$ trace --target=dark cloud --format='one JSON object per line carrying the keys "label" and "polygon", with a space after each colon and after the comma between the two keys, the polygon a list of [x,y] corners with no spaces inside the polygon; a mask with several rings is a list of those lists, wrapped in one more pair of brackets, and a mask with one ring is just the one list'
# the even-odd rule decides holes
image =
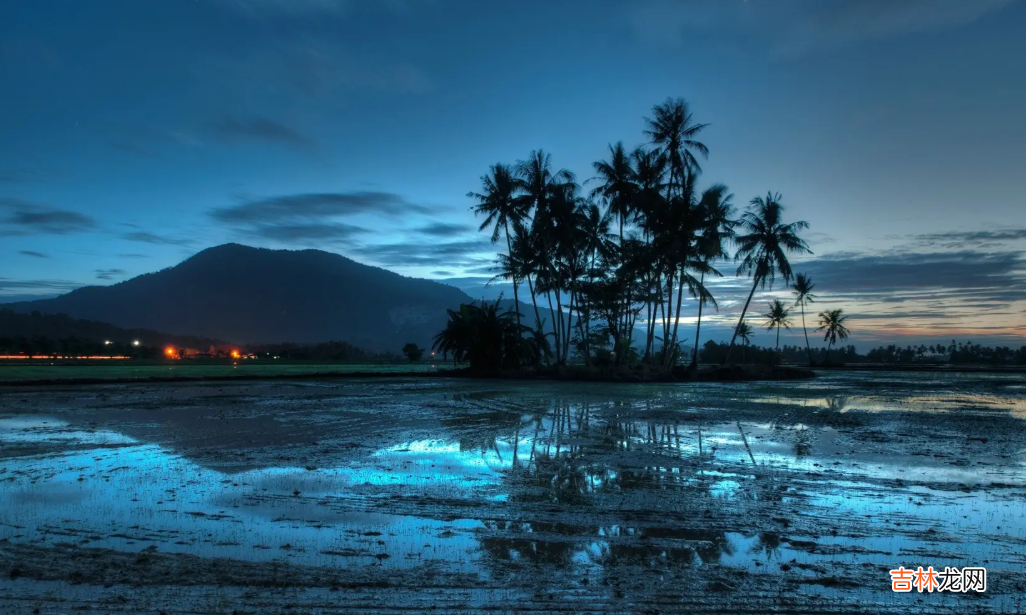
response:
{"label": "dark cloud", "polygon": [[143,231],[124,233],[121,238],[129,241],[159,245],[173,245],[186,246],[195,242],[189,239],[170,237]]}
{"label": "dark cloud", "polygon": [[113,269],[99,269],[95,270],[96,278],[102,280],[111,280],[115,278],[123,277],[126,273],[126,270],[115,268]]}
{"label": "dark cloud", "polygon": [[299,150],[310,152],[317,150],[317,145],[315,141],[296,130],[273,120],[263,117],[257,117],[245,119],[227,116],[211,125],[210,130],[212,135],[222,142],[229,144],[236,144],[244,142],[266,142],[283,145]]}
{"label": "dark cloud", "polygon": [[36,251],[26,250],[22,250],[18,252],[23,255],[38,258],[49,258],[49,256],[45,254]]}
{"label": "dark cloud", "polygon": [[49,295],[66,293],[83,285],[81,283],[64,280],[13,280],[5,278],[0,278],[0,293],[6,294],[6,291],[14,290],[23,292],[27,291],[33,294],[44,294]]}
{"label": "dark cloud", "polygon": [[129,259],[142,259],[153,258],[149,255],[141,254],[137,253],[125,253],[116,255],[118,258]]}
{"label": "dark cloud", "polygon": [[924,246],[960,249],[971,249],[1011,242],[1026,241],[1026,228],[1003,229],[988,231],[962,231],[939,233],[923,234],[912,236],[913,242]]}
{"label": "dark cloud", "polygon": [[422,243],[416,242],[368,245],[351,248],[350,252],[357,256],[385,266],[428,266],[471,267],[479,266],[494,259],[494,249],[489,241],[479,240],[440,243],[426,242]]}
{"label": "dark cloud", "polygon": [[42,205],[12,198],[0,198],[0,235],[63,235],[89,231],[96,227],[95,221],[90,217],[76,212],[57,209]]}
{"label": "dark cloud", "polygon": [[1026,299],[1026,262],[1023,258],[1023,253],[1010,251],[993,253],[969,251],[942,253],[898,253],[889,255],[837,254],[805,262],[797,270],[811,275],[822,291],[862,300],[873,300],[892,303],[916,300],[941,299],[959,299],[965,301],[993,301],[1004,302]]}
{"label": "dark cloud", "polygon": [[436,237],[453,237],[470,233],[477,230],[467,225],[436,222],[415,230],[419,233]]}
{"label": "dark cloud", "polygon": [[313,223],[311,224],[265,224],[255,225],[245,231],[251,235],[284,242],[300,242],[306,240],[330,240],[347,239],[359,234],[367,233],[368,231],[360,227],[343,223],[329,223],[319,224]]}
{"label": "dark cloud", "polygon": [[437,270],[430,273],[434,276],[445,277],[451,277],[453,274],[453,272],[445,270]]}
{"label": "dark cloud", "polygon": [[427,214],[432,212],[431,208],[411,203],[403,197],[393,193],[373,191],[356,191],[343,193],[323,193],[288,195],[251,201],[236,206],[216,209],[211,212],[212,217],[221,222],[233,224],[275,224],[299,219],[328,218],[360,214],[374,214],[392,216],[412,214]]}

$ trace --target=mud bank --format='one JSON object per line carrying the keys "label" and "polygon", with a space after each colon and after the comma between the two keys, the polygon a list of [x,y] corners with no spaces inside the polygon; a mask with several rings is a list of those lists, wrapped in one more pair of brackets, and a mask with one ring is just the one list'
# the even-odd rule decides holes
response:
{"label": "mud bank", "polygon": [[[1026,608],[1026,468],[1024,377],[830,373],[811,381],[732,384],[601,384],[408,378],[278,382],[238,382],[6,388],[0,394],[0,613],[221,613],[463,612],[720,613],[1017,613]],[[987,566],[989,587],[983,594],[892,593],[888,571],[899,566]]]}

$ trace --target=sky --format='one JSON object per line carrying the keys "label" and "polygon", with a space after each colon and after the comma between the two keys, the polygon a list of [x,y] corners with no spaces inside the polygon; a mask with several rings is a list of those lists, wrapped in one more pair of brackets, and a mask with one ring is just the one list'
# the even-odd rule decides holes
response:
{"label": "sky", "polygon": [[[819,299],[811,309],[844,308],[856,343],[970,339],[977,342],[1026,343],[1026,85],[1026,0],[94,0],[11,0],[0,9],[0,302],[58,294],[81,286],[110,284],[175,265],[201,249],[231,241],[270,248],[319,248],[408,275],[448,281],[478,298],[509,290],[487,282],[495,250],[477,227],[468,196],[492,163],[521,160],[541,148],[585,182],[610,143],[644,144],[644,117],[668,96],[687,99],[710,150],[700,182],[728,184],[738,207],[769,190],[782,193],[787,217],[811,224],[805,236],[815,254],[794,263],[815,279]],[[728,262],[714,288],[721,308],[710,316],[710,331],[728,331],[748,290]],[[779,286],[756,294],[753,310],[789,293]],[[773,343],[762,330],[754,342]]]}

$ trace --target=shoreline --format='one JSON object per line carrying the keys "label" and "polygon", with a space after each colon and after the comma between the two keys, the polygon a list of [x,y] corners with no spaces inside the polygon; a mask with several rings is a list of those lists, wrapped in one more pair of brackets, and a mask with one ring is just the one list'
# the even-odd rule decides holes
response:
{"label": "shoreline", "polygon": [[1026,374],[1026,366],[973,366],[876,365],[854,364],[809,367],[789,365],[775,367],[754,365],[708,366],[693,372],[684,367],[678,367],[671,373],[641,370],[623,371],[604,370],[573,365],[532,370],[518,370],[500,373],[472,373],[467,368],[409,371],[336,371],[289,374],[261,374],[174,376],[39,378],[15,380],[0,380],[0,389],[21,387],[129,384],[192,383],[201,382],[321,380],[398,379],[436,378],[455,379],[604,383],[633,384],[707,382],[720,382],[724,383],[801,380],[815,378],[819,373],[841,371],[957,373],[992,374]]}

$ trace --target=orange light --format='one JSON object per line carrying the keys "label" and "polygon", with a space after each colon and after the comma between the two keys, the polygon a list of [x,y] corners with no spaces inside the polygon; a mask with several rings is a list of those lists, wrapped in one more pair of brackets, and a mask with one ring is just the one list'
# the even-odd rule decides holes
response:
{"label": "orange light", "polygon": [[175,349],[172,347],[167,347],[165,351],[166,355],[170,357],[174,357],[175,355]]}
{"label": "orange light", "polygon": [[230,352],[233,359],[239,359],[241,355],[239,351],[238,350],[234,350]]}

